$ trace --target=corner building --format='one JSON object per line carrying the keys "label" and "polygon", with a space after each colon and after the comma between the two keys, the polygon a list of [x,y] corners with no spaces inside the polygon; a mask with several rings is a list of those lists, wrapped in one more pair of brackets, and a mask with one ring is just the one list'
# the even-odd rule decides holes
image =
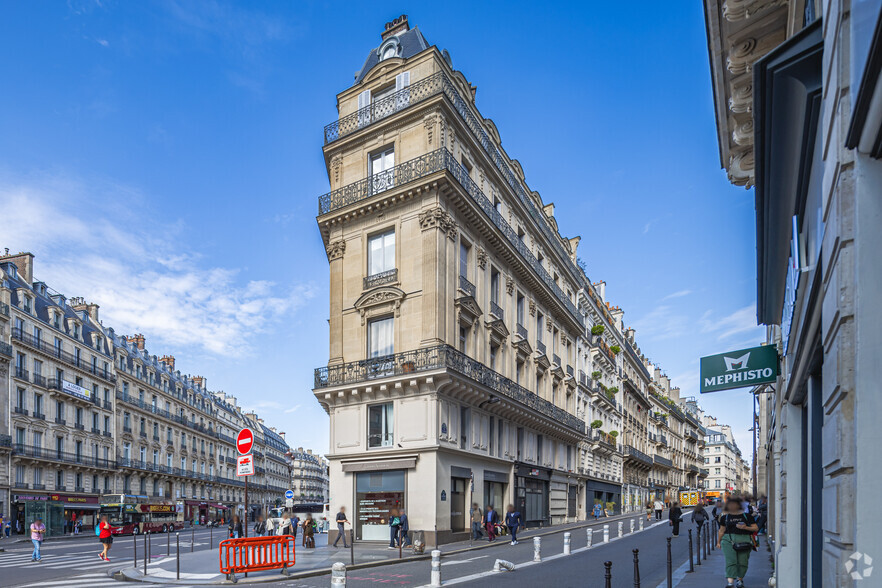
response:
{"label": "corner building", "polygon": [[352,87],[337,95],[339,119],[325,128],[324,154],[332,192],[319,198],[318,224],[327,252],[330,271],[330,363],[315,371],[315,397],[330,414],[330,500],[333,508],[348,506],[359,540],[389,540],[388,511],[395,506],[407,508],[411,529],[426,531],[428,541],[445,542],[468,536],[470,503],[515,504],[529,525],[559,523],[585,515],[585,476],[579,472],[579,448],[586,435],[577,400],[576,343],[584,332],[584,319],[575,305],[584,277],[576,265],[577,240],[559,236],[552,208],[526,186],[522,167],[504,152],[494,123],[477,112],[475,90],[449,58],[402,17],[386,25],[380,45],[370,52]]}

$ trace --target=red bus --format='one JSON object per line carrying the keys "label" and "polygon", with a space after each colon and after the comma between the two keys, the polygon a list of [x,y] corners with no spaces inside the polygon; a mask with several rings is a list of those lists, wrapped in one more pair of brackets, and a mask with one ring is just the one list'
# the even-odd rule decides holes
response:
{"label": "red bus", "polygon": [[99,506],[99,518],[104,515],[108,515],[112,535],[126,535],[131,534],[138,535],[145,532],[156,533],[167,533],[184,528],[183,515],[173,501],[156,501],[148,502],[148,496],[111,494],[102,496]]}

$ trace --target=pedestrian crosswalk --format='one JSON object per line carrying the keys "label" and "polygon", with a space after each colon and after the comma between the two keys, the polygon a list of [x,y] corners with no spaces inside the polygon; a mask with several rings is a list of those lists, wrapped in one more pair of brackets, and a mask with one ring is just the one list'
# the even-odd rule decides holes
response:
{"label": "pedestrian crosswalk", "polygon": [[74,571],[82,571],[109,568],[113,565],[113,561],[106,562],[99,559],[97,550],[87,553],[59,554],[44,552],[40,562],[31,562],[31,552],[7,553],[0,554],[0,575],[6,569],[31,565],[52,569],[64,569]]}
{"label": "pedestrian crosswalk", "polygon": [[[98,572],[76,576],[68,577],[61,579],[49,580],[32,583],[18,585],[14,585],[14,588],[87,588],[108,588],[112,586],[120,587],[120,582],[111,578],[105,573],[96,573]],[[183,586],[179,588],[195,588],[191,586]]]}

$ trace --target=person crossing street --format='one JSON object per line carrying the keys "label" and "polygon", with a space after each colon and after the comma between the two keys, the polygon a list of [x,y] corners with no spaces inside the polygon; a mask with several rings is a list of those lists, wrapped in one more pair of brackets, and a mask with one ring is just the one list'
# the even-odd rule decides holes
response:
{"label": "person crossing street", "polygon": [[99,528],[99,541],[102,545],[102,551],[99,555],[99,558],[106,562],[110,561],[108,557],[109,551],[112,545],[113,540],[111,532],[111,527],[108,521],[107,515],[102,515],[98,526]]}
{"label": "person crossing street", "polygon": [[37,516],[34,523],[30,524],[31,538],[34,548],[32,554],[32,561],[37,562],[41,562],[41,546],[44,539],[46,528],[42,521],[41,517]]}
{"label": "person crossing street", "polygon": [[655,512],[656,520],[662,520],[662,513],[664,509],[664,503],[660,499],[656,499],[654,503],[654,508]]}
{"label": "person crossing street", "polygon": [[505,523],[508,528],[511,535],[511,545],[518,545],[517,535],[517,531],[521,524],[521,515],[519,511],[516,511],[513,505],[509,504],[507,507],[507,512],[505,518]]}

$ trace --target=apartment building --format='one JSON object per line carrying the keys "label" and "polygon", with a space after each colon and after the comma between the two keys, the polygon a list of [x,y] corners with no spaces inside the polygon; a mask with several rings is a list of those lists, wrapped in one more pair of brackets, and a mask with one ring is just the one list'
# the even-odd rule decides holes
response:
{"label": "apartment building", "polygon": [[467,537],[469,503],[517,504],[528,525],[555,523],[585,515],[582,475],[578,472],[578,449],[585,436],[584,420],[577,415],[576,346],[585,326],[575,301],[583,279],[575,264],[576,241],[560,237],[551,206],[527,186],[522,167],[504,152],[497,127],[477,110],[475,86],[403,16],[388,24],[350,87],[337,96],[339,119],[326,127],[324,152],[331,192],[319,198],[318,226],[327,251],[330,272],[329,365],[315,370],[315,396],[330,415],[330,452],[331,502],[350,506],[359,540],[387,539],[386,517],[390,508],[407,506],[411,526],[442,542]]}
{"label": "apartment building", "polygon": [[322,456],[309,449],[299,447],[288,454],[291,465],[291,487],[295,494],[293,499],[295,503],[324,503],[329,501],[328,490],[329,481],[328,474],[328,461]]}
{"label": "apartment building", "polygon": [[741,492],[743,487],[742,479],[742,454],[735,441],[730,426],[718,423],[714,417],[705,416],[704,426],[706,431],[704,455],[705,465],[709,471],[704,487],[709,491],[724,493]]}
{"label": "apartment building", "polygon": [[[67,298],[34,278],[34,258],[30,253],[0,255],[0,393],[9,412],[0,429],[0,482],[2,509],[23,525],[42,515],[51,536],[61,533],[74,513],[86,524],[93,524],[102,493],[122,493],[142,496],[148,501],[174,503],[187,521],[214,518],[237,511],[244,515],[244,482],[235,476],[234,433],[251,421],[221,393],[209,393],[204,378],[184,375],[175,366],[175,357],[150,355],[144,335],[120,336],[99,321],[99,307],[80,298]],[[270,430],[262,435],[267,461],[250,481],[262,506],[283,497],[289,481],[284,436]]]}

